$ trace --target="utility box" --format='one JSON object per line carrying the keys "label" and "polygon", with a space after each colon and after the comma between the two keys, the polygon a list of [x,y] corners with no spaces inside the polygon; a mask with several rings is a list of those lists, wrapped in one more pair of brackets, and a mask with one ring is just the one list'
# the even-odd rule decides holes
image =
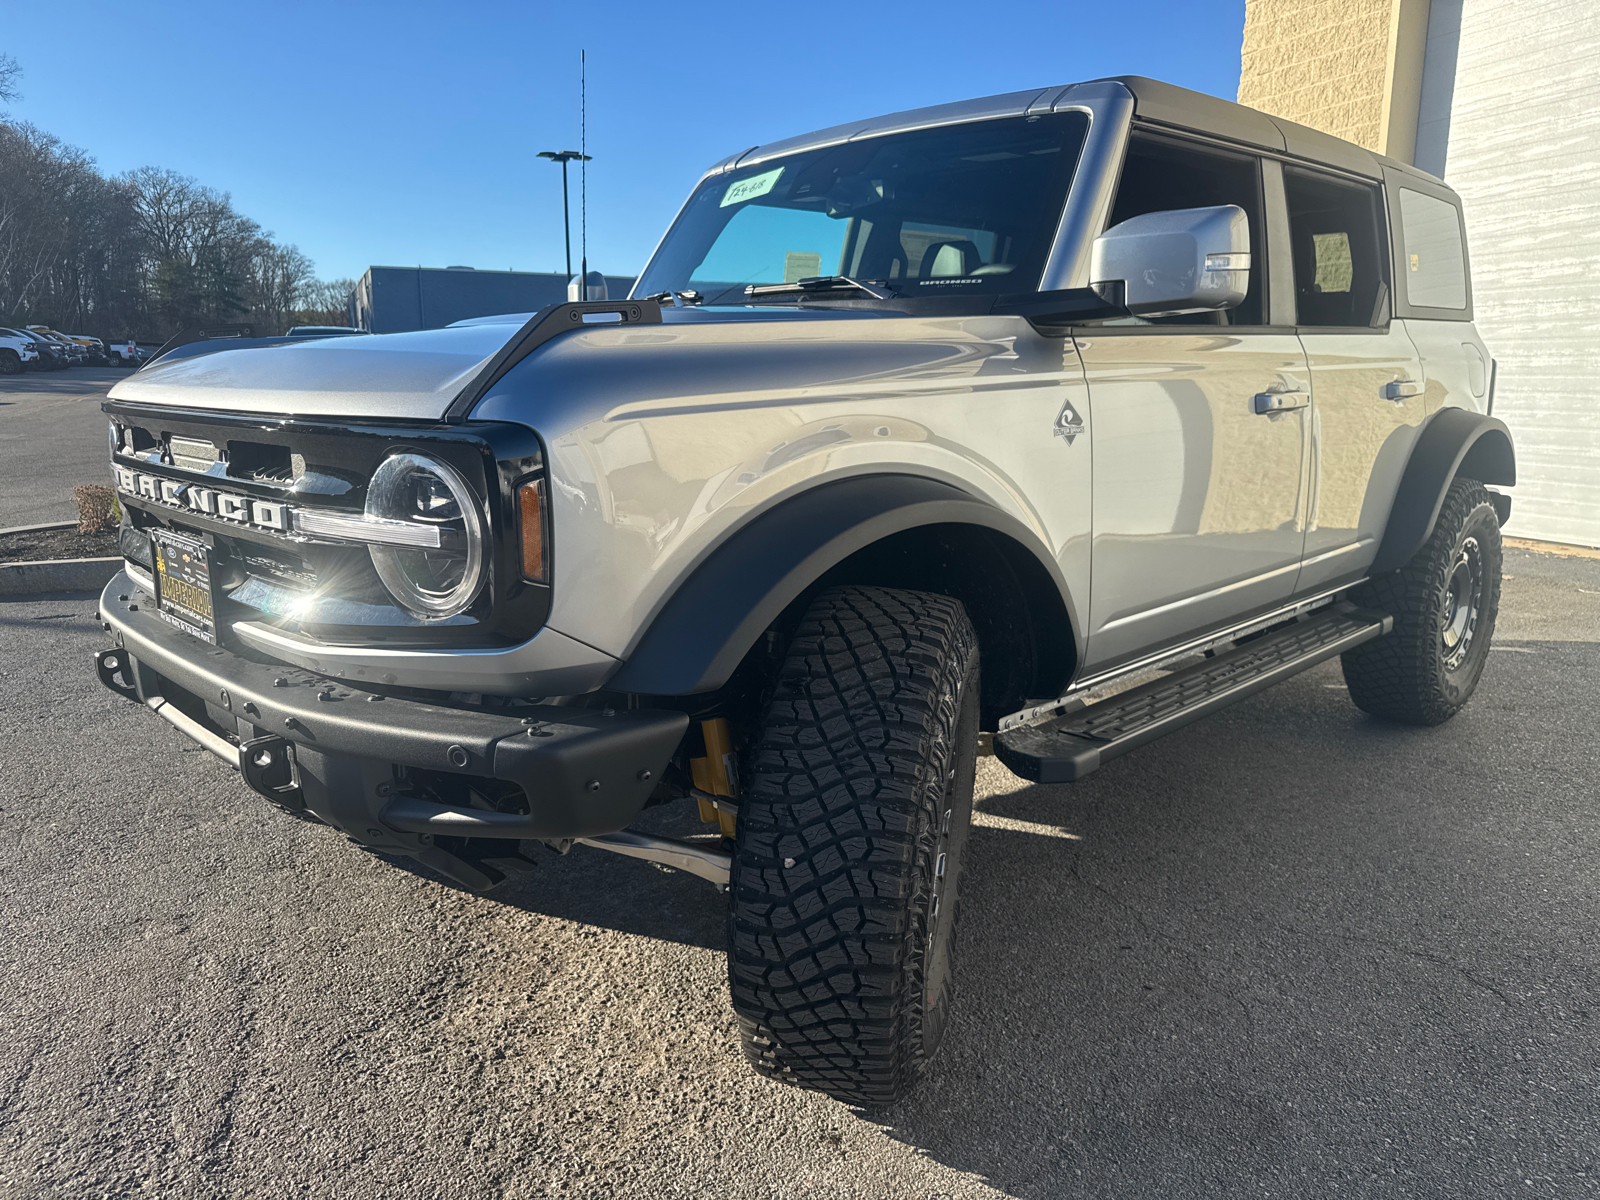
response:
{"label": "utility box", "polygon": [[[347,303],[351,325],[377,334],[443,327],[466,318],[535,311],[549,304],[567,301],[569,277],[560,273],[478,270],[468,267],[433,268],[371,266],[358,281]],[[625,297],[632,288],[634,277],[606,276],[609,297]]]}

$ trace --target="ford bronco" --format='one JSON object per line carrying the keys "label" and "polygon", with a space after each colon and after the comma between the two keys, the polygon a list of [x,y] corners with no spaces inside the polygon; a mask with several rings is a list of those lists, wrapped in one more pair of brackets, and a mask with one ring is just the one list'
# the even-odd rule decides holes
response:
{"label": "ford bronco", "polygon": [[[360,338],[182,338],[113,389],[106,405],[126,567],[103,592],[100,678],[224,760],[267,803],[476,890],[576,843],[667,864],[717,883],[729,907],[729,977],[745,1053],[761,1073],[870,1106],[902,1097],[934,1055],[950,1017],[953,949],[981,730],[1004,765],[1028,780],[1059,783],[1336,655],[1354,704],[1380,718],[1425,725],[1449,719],[1474,693],[1494,631],[1513,452],[1476,330],[1460,201],[1440,180],[1317,131],[1149,79],[1121,78],[1027,91],[859,121],[730,155],[701,178],[625,300],[570,303],[428,331]],[[687,804],[713,829],[677,840],[631,829],[647,805]]]}

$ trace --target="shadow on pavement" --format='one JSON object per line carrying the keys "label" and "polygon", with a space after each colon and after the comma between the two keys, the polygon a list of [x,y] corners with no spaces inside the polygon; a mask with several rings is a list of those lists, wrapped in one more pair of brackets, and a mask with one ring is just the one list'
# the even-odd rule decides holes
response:
{"label": "shadow on pavement", "polygon": [[[1333,663],[1107,766],[1076,787],[1030,786],[984,759],[959,948],[959,1009],[937,1063],[910,1100],[887,1112],[858,1114],[889,1136],[1014,1196],[1376,1193],[1487,1194],[1535,1177],[1573,1182],[1593,1176],[1600,1123],[1591,1083],[1600,1064],[1600,944],[1593,936],[1600,829],[1594,798],[1600,751],[1573,723],[1592,701],[1600,644],[1527,641],[1493,656],[1483,690],[1458,718],[1436,729],[1395,728],[1351,707]],[[702,880],[580,847],[489,895],[495,902],[570,921],[721,951],[724,903]],[[657,809],[650,820],[683,835],[701,827]]]}
{"label": "shadow on pavement", "polygon": [[874,1118],[894,1137],[1017,1196],[1241,1194],[1253,1183],[1287,1195],[1337,1190],[1506,1189],[1538,1176],[1579,1182],[1594,1171],[1597,1114],[1592,1085],[1600,1049],[1591,985],[1600,979],[1591,862],[1600,847],[1594,788],[1600,765],[1592,740],[1575,755],[1563,715],[1591,700],[1600,646],[1529,642],[1527,653],[1496,655],[1474,705],[1439,729],[1400,729],[1371,720],[1349,705],[1335,665],[1317,670],[1118,762],[1072,788],[1023,785],[989,760],[979,779],[985,823],[974,830],[961,943],[959,1013],[932,1073],[904,1105]]}
{"label": "shadow on pavement", "polygon": [[[711,884],[687,873],[657,867],[652,864],[583,846],[575,846],[562,856],[535,842],[524,842],[522,852],[536,864],[524,874],[510,879],[482,895],[495,903],[577,923],[599,926],[630,934],[722,952],[726,945],[726,900]],[[682,839],[703,833],[708,828],[672,807],[647,810],[633,828]],[[399,867],[456,890],[462,889],[411,859],[385,859]]]}

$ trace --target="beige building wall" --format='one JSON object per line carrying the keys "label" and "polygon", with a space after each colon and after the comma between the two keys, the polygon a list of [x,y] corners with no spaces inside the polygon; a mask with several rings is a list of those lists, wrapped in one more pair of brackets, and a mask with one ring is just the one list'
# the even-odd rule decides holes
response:
{"label": "beige building wall", "polygon": [[1402,160],[1411,161],[1415,145],[1422,62],[1428,27],[1428,0],[1247,0],[1238,99],[1241,103],[1329,133]]}

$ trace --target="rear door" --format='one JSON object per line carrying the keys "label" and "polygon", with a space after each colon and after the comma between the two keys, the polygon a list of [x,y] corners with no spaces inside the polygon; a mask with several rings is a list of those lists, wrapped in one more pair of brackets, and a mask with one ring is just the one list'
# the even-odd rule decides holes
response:
{"label": "rear door", "polygon": [[[1303,565],[1296,590],[1303,595],[1360,577],[1375,556],[1401,476],[1427,411],[1421,362],[1402,322],[1392,320],[1388,243],[1382,191],[1377,182],[1285,164],[1280,173],[1292,262],[1296,327],[1311,370],[1309,501]],[[1268,171],[1268,188],[1274,187],[1276,171]]]}
{"label": "rear door", "polygon": [[[1252,254],[1251,288],[1244,303],[1228,313],[1148,319],[1126,318],[1083,329],[1077,339],[1091,398],[1094,463],[1092,581],[1086,670],[1099,671],[1272,607],[1290,597],[1300,567],[1310,383],[1304,352],[1292,327],[1266,324],[1268,279],[1259,159],[1170,136],[1134,135],[1110,223],[1153,211],[1238,203],[1250,219]],[[1257,413],[1256,395],[1284,393],[1279,410]]]}

